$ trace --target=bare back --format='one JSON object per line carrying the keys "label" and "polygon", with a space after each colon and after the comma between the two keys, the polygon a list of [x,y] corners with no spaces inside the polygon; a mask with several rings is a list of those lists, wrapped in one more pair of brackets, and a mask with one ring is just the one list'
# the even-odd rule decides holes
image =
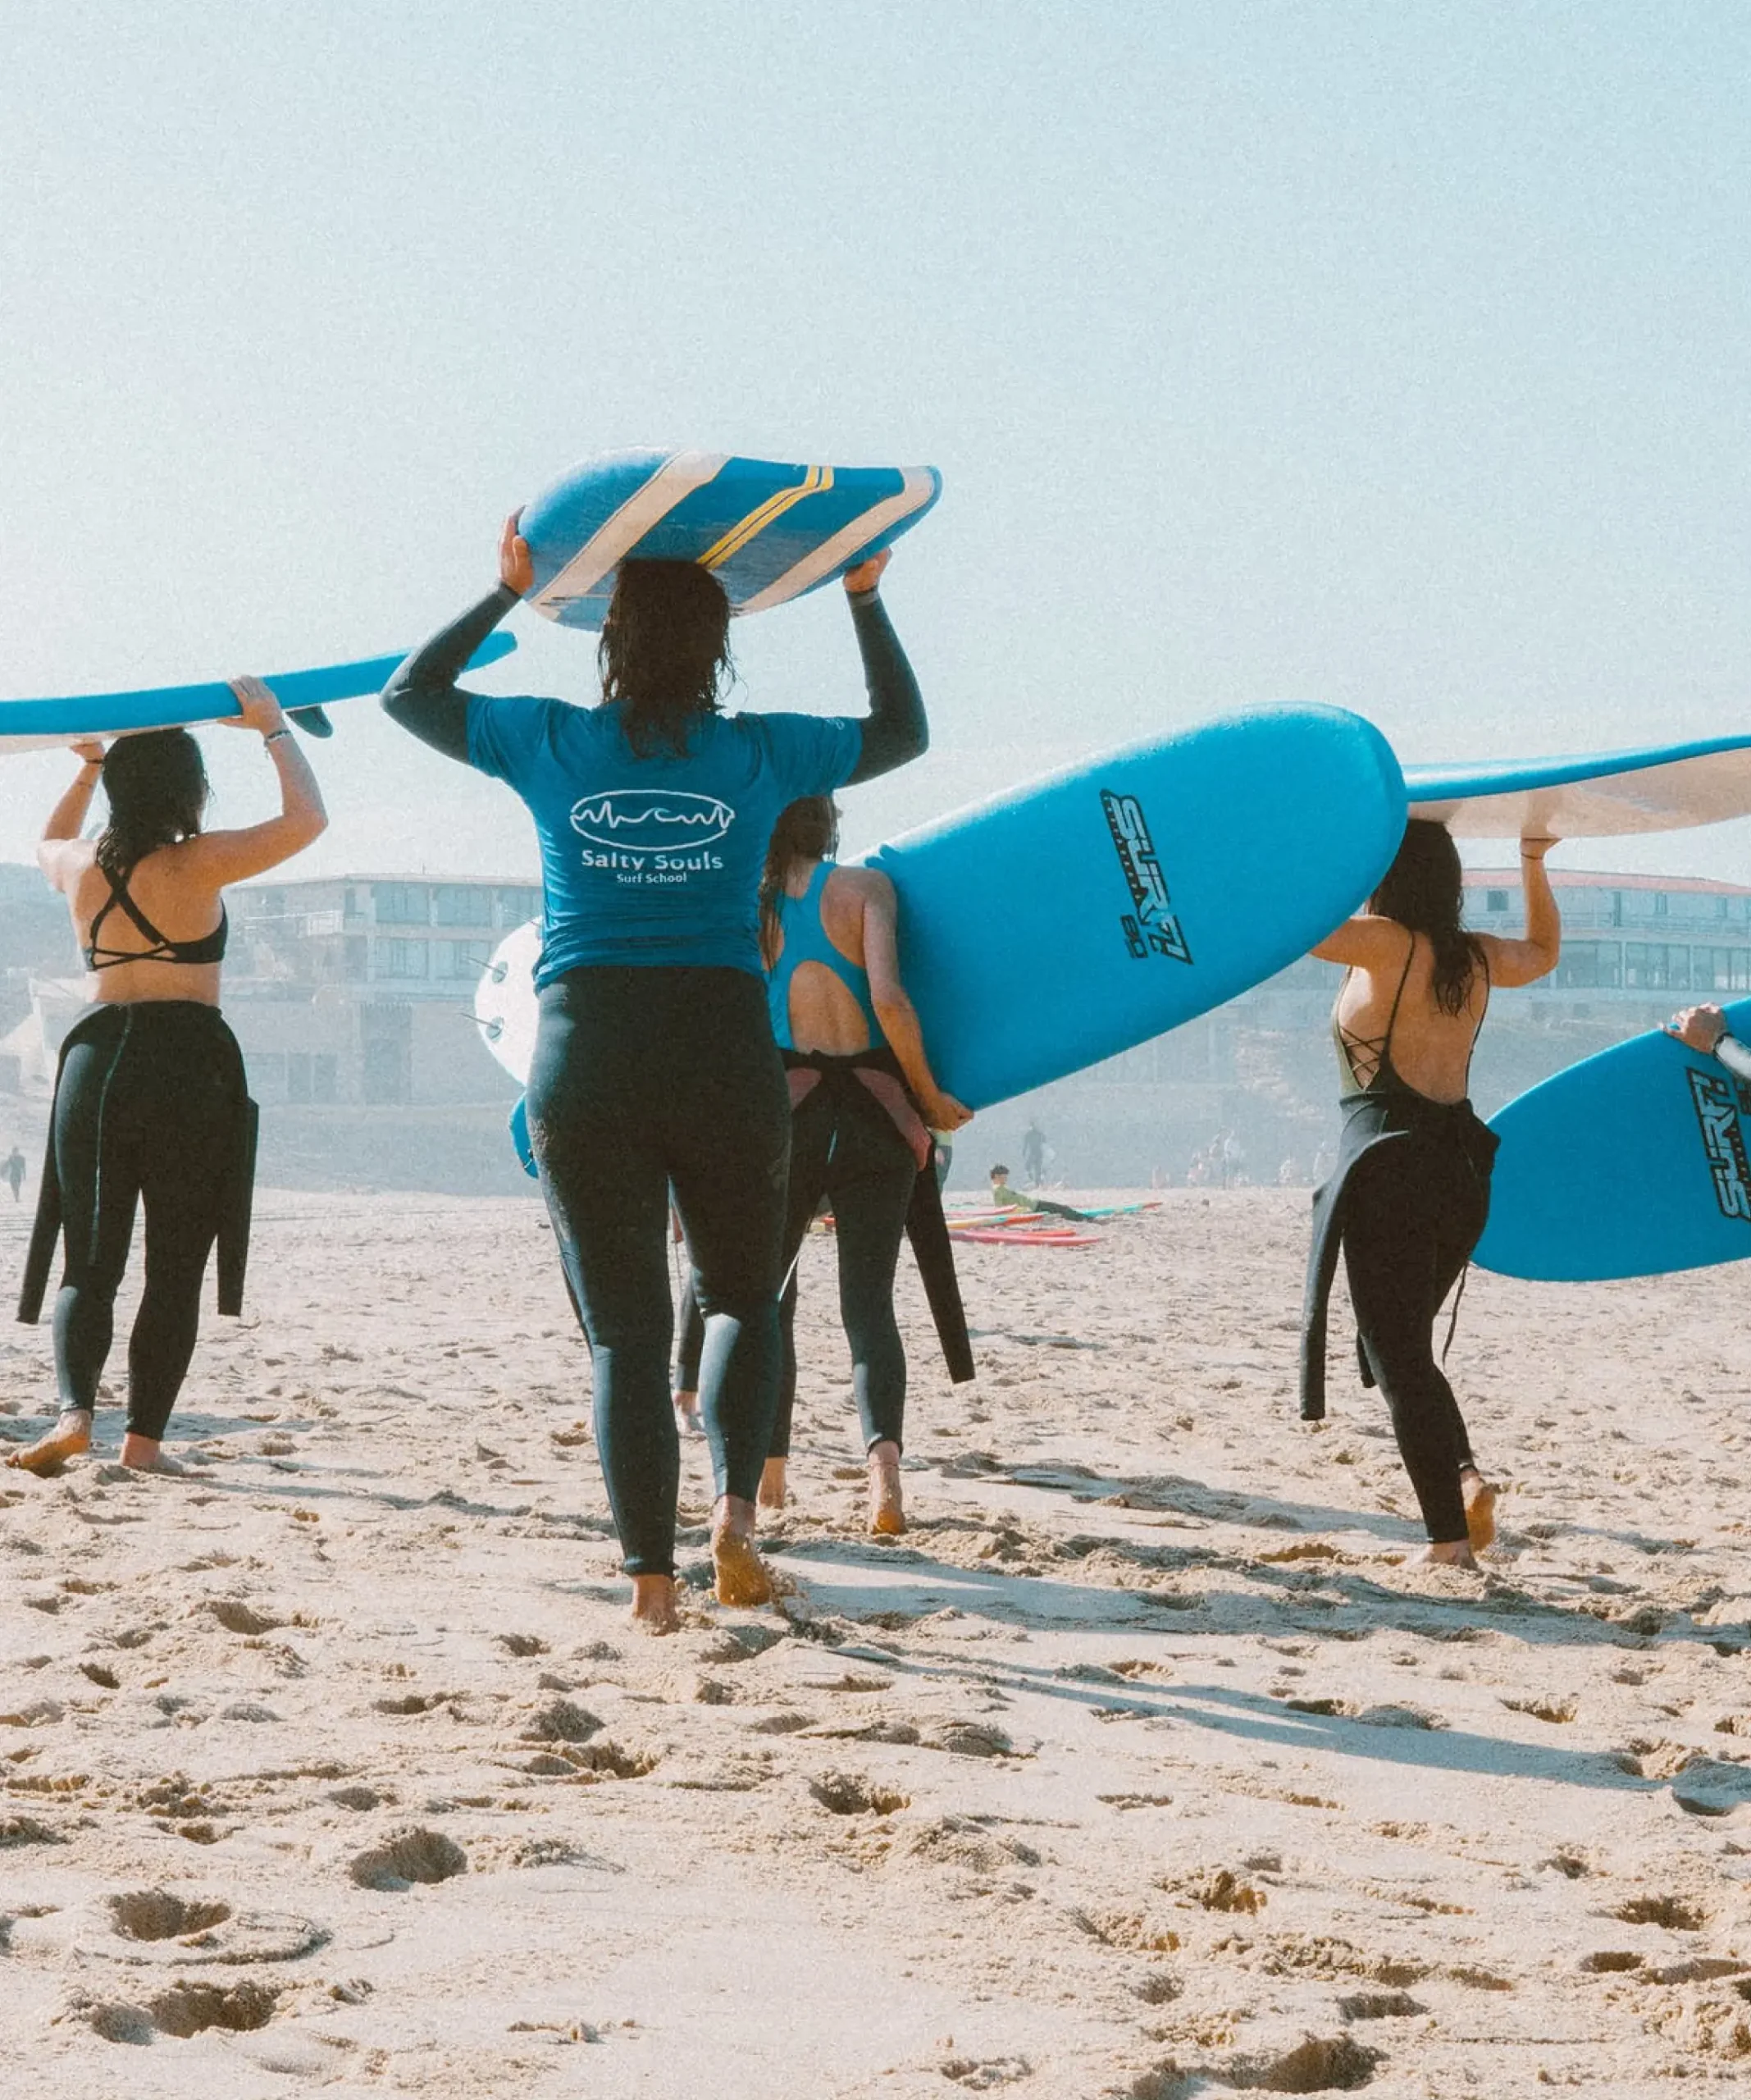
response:
{"label": "bare back", "polygon": [[1484,957],[1474,970],[1464,1004],[1456,1016],[1439,1008],[1433,992],[1434,952],[1430,942],[1392,922],[1398,938],[1396,956],[1368,965],[1352,965],[1334,1011],[1341,1048],[1357,1087],[1366,1090],[1372,1085],[1385,1055],[1404,1084],[1437,1102],[1456,1103],[1466,1097],[1471,1055],[1487,1007],[1491,984],[1487,936],[1478,940]]}
{"label": "bare back", "polygon": [[[66,897],[81,953],[91,945],[93,924],[101,917],[101,944],[106,955],[139,952],[143,960],[112,962],[87,972],[87,996],[96,1003],[182,1000],[216,1006],[220,1002],[221,965],[217,961],[184,962],[144,958],[153,944],[120,904],[111,906],[113,886],[96,861],[94,843],[80,840],[61,847],[53,879]],[[222,910],[221,892],[190,842],[162,847],[144,856],[128,876],[126,890],[142,915],[172,943],[194,943],[217,931]]]}

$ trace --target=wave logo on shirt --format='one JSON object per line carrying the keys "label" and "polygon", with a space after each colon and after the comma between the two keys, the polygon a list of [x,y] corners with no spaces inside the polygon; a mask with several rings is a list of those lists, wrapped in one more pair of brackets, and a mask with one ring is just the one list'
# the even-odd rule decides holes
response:
{"label": "wave logo on shirt", "polygon": [[574,804],[570,813],[571,827],[586,841],[598,847],[641,851],[677,851],[703,847],[723,839],[736,819],[734,808],[718,798],[674,791],[613,789],[585,796]]}

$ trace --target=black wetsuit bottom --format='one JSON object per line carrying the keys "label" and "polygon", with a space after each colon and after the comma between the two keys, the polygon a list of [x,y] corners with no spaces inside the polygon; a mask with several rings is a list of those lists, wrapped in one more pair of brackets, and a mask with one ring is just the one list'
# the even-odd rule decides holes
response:
{"label": "black wetsuit bottom", "polygon": [[600,966],[575,970],[545,988],[527,1094],[531,1139],[574,1302],[592,1349],[595,1439],[628,1573],[673,1573],[680,1452],[668,1376],[673,1320],[668,1276],[670,1191],[686,1238],[705,1332],[698,1385],[718,1493],[755,1500],[777,1404],[780,1353],[777,1308],[790,1131],[787,1092],[759,978],[731,968]]}
{"label": "black wetsuit bottom", "polygon": [[1343,1242],[1346,1272],[1362,1358],[1387,1401],[1397,1440],[1432,1542],[1463,1541],[1468,1534],[1458,1474],[1475,1462],[1466,1425],[1434,1349],[1434,1328],[1442,1303],[1466,1266],[1488,1220],[1489,1189],[1460,1146],[1399,1138],[1374,1146],[1357,1162],[1346,1193]]}
{"label": "black wetsuit bottom", "polygon": [[[851,1354],[854,1393],[866,1450],[879,1441],[902,1442],[907,1372],[892,1298],[897,1258],[919,1169],[911,1149],[885,1108],[852,1074],[830,1074],[794,1110],[785,1249],[787,1263],[792,1262],[824,1194],[833,1213],[841,1321]],[[771,1455],[788,1456],[796,1381],[793,1322],[785,1320],[782,1375]]]}
{"label": "black wetsuit bottom", "polygon": [[200,1291],[234,1170],[244,1082],[239,1046],[217,1008],[198,1002],[145,1001],[98,1007],[85,1016],[65,1050],[51,1133],[62,1201],[66,1262],[53,1313],[54,1354],[62,1408],[93,1410],[113,1337],[114,1302],[127,1266],[137,1210],[144,1208],[145,1250],[143,1292],[129,1342],[128,1431],[161,1440],[188,1370],[198,1334]]}

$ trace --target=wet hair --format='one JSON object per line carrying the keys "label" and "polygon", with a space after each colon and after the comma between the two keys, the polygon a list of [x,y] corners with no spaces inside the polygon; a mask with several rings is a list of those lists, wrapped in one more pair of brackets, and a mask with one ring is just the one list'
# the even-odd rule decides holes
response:
{"label": "wet hair", "polygon": [[96,864],[117,882],[125,882],[138,863],[153,851],[198,834],[210,788],[199,745],[185,728],[171,728],[120,737],[107,748],[100,775],[108,805],[107,820],[96,843]]}
{"label": "wet hair", "polygon": [[835,857],[838,847],[838,810],[830,796],[802,797],[787,806],[779,815],[770,838],[759,890],[759,937],[762,957],[769,970],[778,956],[780,901],[791,864],[797,860],[819,861]]}
{"label": "wet hair", "polygon": [[638,559],[621,564],[597,652],[604,701],[623,703],[623,730],[636,756],[686,756],[692,724],[718,709],[720,691],[733,669],[728,634],[731,607],[718,578],[694,562]]}
{"label": "wet hair", "polygon": [[1480,943],[1462,927],[1463,883],[1458,851],[1444,824],[1414,819],[1409,822],[1398,853],[1370,900],[1369,910],[1429,938],[1433,951],[1432,989],[1439,1011],[1455,1018],[1463,1011],[1484,956]]}
{"label": "wet hair", "polygon": [[989,1171],[988,1178],[995,1179],[1000,1177],[1006,1180],[1011,1170],[1005,1165],[993,1165]]}

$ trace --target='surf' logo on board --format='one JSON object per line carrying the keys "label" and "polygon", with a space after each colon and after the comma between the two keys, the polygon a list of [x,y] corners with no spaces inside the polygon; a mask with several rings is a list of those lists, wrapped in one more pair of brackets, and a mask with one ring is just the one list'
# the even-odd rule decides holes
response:
{"label": "'surf' logo on board", "polygon": [[671,791],[613,789],[584,796],[570,811],[571,827],[586,841],[602,847],[656,851],[694,849],[722,840],[735,821],[734,809],[718,798]]}
{"label": "'surf' logo on board", "polygon": [[1689,1067],[1686,1071],[1717,1206],[1723,1216],[1751,1223],[1751,1171],[1740,1125],[1738,1093],[1727,1075]]}
{"label": "'surf' logo on board", "polygon": [[1137,797],[1101,791],[1101,801],[1115,850],[1136,911],[1120,915],[1125,940],[1133,956],[1141,960],[1153,953],[1190,965],[1193,959],[1174,911],[1144,815]]}

